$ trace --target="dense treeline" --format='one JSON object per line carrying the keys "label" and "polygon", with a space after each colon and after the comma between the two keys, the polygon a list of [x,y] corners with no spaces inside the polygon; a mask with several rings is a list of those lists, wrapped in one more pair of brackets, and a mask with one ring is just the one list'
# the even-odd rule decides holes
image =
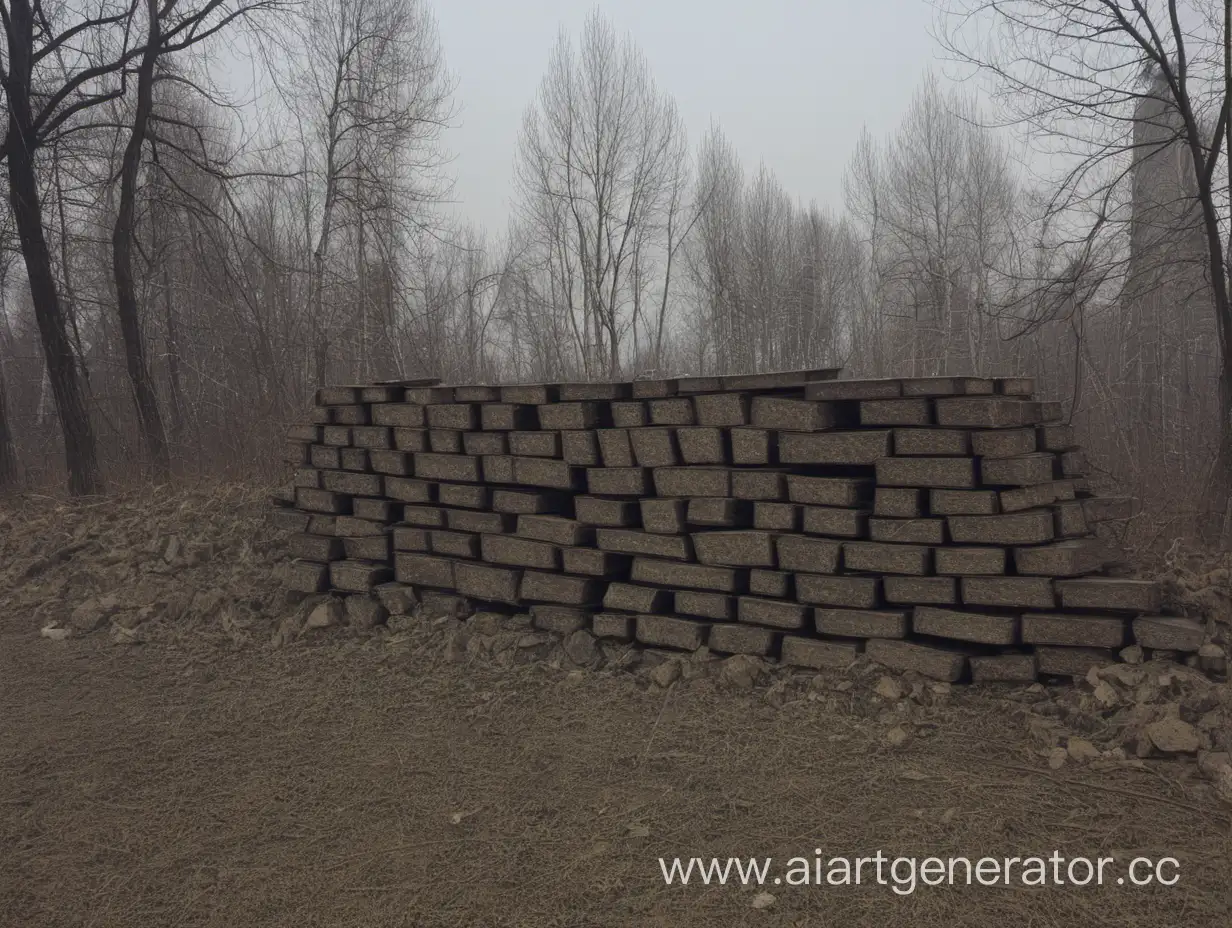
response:
{"label": "dense treeline", "polygon": [[[141,472],[260,471],[275,466],[281,428],[300,417],[316,385],[428,374],[459,381],[595,379],[838,365],[865,376],[1019,372],[1036,375],[1047,398],[1064,399],[1098,468],[1171,518],[1221,511],[1223,399],[1222,251],[1207,251],[1205,231],[1225,242],[1227,203],[1215,196],[1226,118],[1219,93],[1195,90],[1196,56],[1189,57],[1189,84],[1168,77],[1182,37],[1164,29],[1157,50],[1124,42],[1118,64],[1136,72],[1117,99],[1076,97],[1067,116],[1096,151],[1065,165],[1059,181],[1027,172],[966,91],[927,76],[891,138],[860,138],[850,157],[842,212],[799,203],[768,168],[745,165],[718,125],[691,140],[669,91],[658,85],[636,44],[596,13],[577,37],[562,35],[524,119],[511,179],[516,207],[507,229],[482,230],[443,219],[449,179],[441,135],[454,116],[453,84],[430,10],[423,0],[220,0],[66,3],[51,9],[5,0],[3,71],[7,203],[0,224],[0,482],[20,484],[68,473],[71,490],[86,493]],[[1169,284],[1144,289],[1134,228],[1162,216],[1194,246],[1156,262],[1180,269]],[[1155,164],[1187,163],[1176,197],[1203,206],[1143,215]],[[266,91],[245,100],[219,86],[219,50],[254,61]],[[995,59],[972,61],[1001,79],[1000,108],[1030,96]],[[1148,100],[1165,128],[1143,143],[1134,119]],[[1017,5],[1062,15],[1062,3],[1021,0]]]}

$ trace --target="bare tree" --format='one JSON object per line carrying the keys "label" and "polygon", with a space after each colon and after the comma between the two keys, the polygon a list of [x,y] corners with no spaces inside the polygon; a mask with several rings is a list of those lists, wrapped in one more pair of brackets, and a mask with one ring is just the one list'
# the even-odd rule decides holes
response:
{"label": "bare tree", "polygon": [[[988,75],[1005,119],[1025,129],[1053,167],[1044,217],[1061,257],[1047,268],[1052,273],[1077,261],[1099,277],[1118,277],[1129,284],[1122,292],[1122,310],[1140,311],[1142,295],[1162,282],[1160,275],[1141,272],[1152,242],[1171,237],[1174,246],[1164,265],[1192,267],[1187,292],[1159,290],[1172,318],[1206,314],[1213,324],[1210,340],[1217,352],[1218,436],[1213,492],[1207,493],[1208,524],[1227,531],[1232,495],[1232,313],[1228,285],[1228,238],[1231,203],[1228,192],[1229,105],[1232,99],[1232,10],[1228,4],[1172,0],[949,0],[942,21],[942,39],[952,56]],[[1153,204],[1143,200],[1143,172],[1159,177],[1159,155],[1176,156],[1169,169],[1176,179]],[[1143,375],[1163,384],[1156,354],[1143,354],[1144,341],[1129,344],[1129,359]],[[1092,268],[1091,254],[1118,254],[1115,267]],[[1110,249],[1106,243],[1113,236],[1128,240],[1129,248]],[[1048,308],[1071,303],[1041,298],[1037,304]]]}
{"label": "bare tree", "polygon": [[[662,330],[670,298],[672,265],[690,221],[683,197],[689,155],[684,127],[673,101],[655,86],[644,58],[630,38],[618,39],[610,25],[596,12],[587,19],[577,50],[563,33],[554,50],[535,105],[526,113],[517,155],[516,180],[520,232],[526,239],[524,280],[536,282],[540,301],[564,322],[585,377],[615,376],[622,366],[622,343],[649,318],[652,333]],[[649,316],[649,303],[659,306],[657,316]],[[662,336],[652,336],[652,345],[661,344]]]}

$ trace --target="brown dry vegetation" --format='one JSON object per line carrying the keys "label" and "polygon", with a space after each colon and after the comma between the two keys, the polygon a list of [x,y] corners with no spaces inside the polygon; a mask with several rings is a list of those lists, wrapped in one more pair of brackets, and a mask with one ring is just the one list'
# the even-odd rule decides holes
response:
{"label": "brown dry vegetation", "polygon": [[[422,616],[373,633],[331,630],[301,634],[277,584],[278,543],[263,525],[261,493],[244,487],[127,496],[104,506],[26,498],[0,507],[0,924],[28,926],[244,925],[331,926],[849,925],[1222,926],[1232,918],[1232,816],[1191,762],[1115,758],[1050,770],[1044,755],[1075,730],[1104,746],[1120,738],[1120,714],[1093,712],[1084,686],[1048,690],[935,688],[907,679],[897,701],[873,694],[882,672],[869,666],[823,676],[772,672],[754,688],[733,687],[695,663],[666,691],[614,661],[596,672],[571,669],[552,645],[486,656],[481,648],[461,647],[457,620]],[[901,899],[887,888],[775,888],[773,906],[753,909],[754,889],[663,886],[656,859],[664,855],[810,856],[819,846],[825,854],[930,854],[1175,856],[1183,876],[1176,888],[927,889]],[[61,642],[41,638],[38,629],[93,593],[123,592],[127,606],[155,605],[134,634],[99,632]],[[1229,688],[1186,680],[1170,697],[1183,714],[1203,713],[1213,742],[1228,746]],[[886,734],[900,727],[908,740],[893,748]],[[174,533],[183,554],[164,557]]]}

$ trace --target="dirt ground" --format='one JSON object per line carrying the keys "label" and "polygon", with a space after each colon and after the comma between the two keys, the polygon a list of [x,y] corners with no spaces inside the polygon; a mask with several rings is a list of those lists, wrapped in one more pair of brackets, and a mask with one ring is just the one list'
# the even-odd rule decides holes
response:
{"label": "dirt ground", "polygon": [[[0,511],[0,925],[37,926],[673,926],[1099,925],[1203,928],[1232,924],[1232,817],[1190,760],[1111,761],[1049,769],[1041,705],[1062,706],[1062,695],[991,689],[896,701],[876,696],[877,671],[734,690],[707,676],[660,687],[624,670],[580,671],[545,660],[503,665],[414,645],[414,634],[325,632],[278,646],[277,546],[261,534],[252,494],[213,491],[182,498],[128,499],[91,511],[45,501]],[[1174,887],[922,887],[900,898],[888,887],[769,887],[772,903],[740,886],[664,886],[659,857],[810,856],[835,855],[1003,856],[1177,857],[1181,879]],[[88,634],[55,641],[38,634],[49,617],[116,578],[127,587],[156,581],[180,593],[180,604],[139,635]],[[158,555],[175,525],[189,551],[212,545],[206,561]],[[221,600],[208,589],[221,583],[232,591]],[[116,555],[118,542],[141,554]]]}

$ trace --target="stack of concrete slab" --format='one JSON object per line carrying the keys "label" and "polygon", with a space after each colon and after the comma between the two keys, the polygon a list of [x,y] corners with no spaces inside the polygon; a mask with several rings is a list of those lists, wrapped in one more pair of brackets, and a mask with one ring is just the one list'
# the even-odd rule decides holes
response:
{"label": "stack of concrete slab", "polygon": [[291,530],[294,583],[305,592],[333,591],[364,596],[448,590],[481,602],[529,609],[539,627],[563,633],[579,630],[653,647],[764,655],[807,668],[846,665],[862,652],[884,665],[945,680],[1033,680],[1039,675],[1077,675],[1134,642],[1156,650],[1195,652],[1204,641],[1201,624],[1162,615],[1158,585],[1113,574],[1120,557],[1094,533],[1100,522],[1129,518],[1131,501],[1091,495],[1084,459],[1057,404],[1035,402],[1027,378],[940,378],[842,380],[830,369],[744,376],[499,386],[407,382],[320,389],[311,423],[290,429],[288,457],[296,466],[293,506],[277,514]]}

